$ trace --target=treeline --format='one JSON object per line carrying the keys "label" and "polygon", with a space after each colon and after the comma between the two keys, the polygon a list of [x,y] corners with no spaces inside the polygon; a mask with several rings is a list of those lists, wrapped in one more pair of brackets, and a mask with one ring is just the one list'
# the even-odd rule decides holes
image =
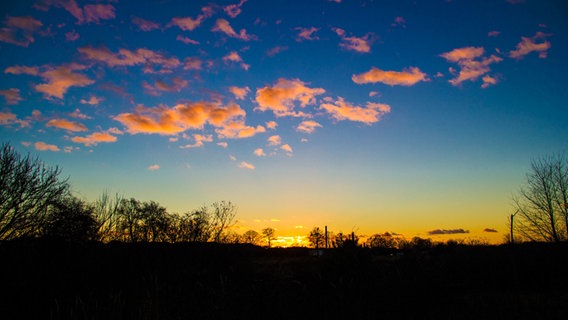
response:
{"label": "treeline", "polygon": [[20,238],[52,237],[73,241],[97,241],[108,242],[112,241],[133,242],[230,242],[236,236],[227,230],[233,223],[236,213],[236,206],[230,202],[220,201],[180,215],[167,212],[166,208],[153,201],[140,201],[134,198],[125,198],[118,195],[111,197],[107,192],[94,202],[88,202],[78,198],[72,194],[68,180],[60,178],[61,172],[60,167],[48,167],[39,159],[28,155],[23,157],[5,142],[0,149],[0,240],[10,240]]}

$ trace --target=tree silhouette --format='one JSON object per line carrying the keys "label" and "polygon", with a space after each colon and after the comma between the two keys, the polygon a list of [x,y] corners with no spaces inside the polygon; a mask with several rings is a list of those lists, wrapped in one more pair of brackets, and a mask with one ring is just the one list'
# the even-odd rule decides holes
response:
{"label": "tree silhouette", "polygon": [[97,237],[97,223],[93,214],[94,210],[93,206],[86,203],[78,198],[72,197],[68,197],[63,200],[55,204],[49,211],[45,224],[43,234],[50,237],[60,238],[70,241],[84,241],[95,240]]}
{"label": "tree silhouette", "polygon": [[252,244],[256,245],[259,244],[260,241],[262,237],[261,236],[257,231],[253,230],[249,230],[245,232],[242,236],[244,243]]}
{"label": "tree silhouette", "polygon": [[275,231],[273,228],[269,227],[262,229],[262,233],[266,240],[269,248],[271,247],[271,242],[276,239],[275,235]]}
{"label": "tree silhouette", "polygon": [[308,236],[308,239],[311,245],[317,249],[325,245],[325,235],[323,231],[318,227],[314,227]]}
{"label": "tree silhouette", "polygon": [[0,147],[0,240],[7,240],[25,236],[37,236],[45,222],[49,208],[59,202],[69,194],[69,186],[66,179],[59,179],[61,171],[57,166],[52,168],[46,166],[37,158],[33,158],[28,155],[23,157],[12,148],[7,142]]}
{"label": "tree silhouette", "polygon": [[94,215],[97,225],[97,234],[99,241],[106,242],[113,240],[117,240],[117,232],[119,220],[118,210],[123,198],[117,194],[112,199],[106,190],[94,203]]}
{"label": "tree silhouette", "polygon": [[358,246],[358,242],[359,238],[353,232],[349,235],[345,235],[341,232],[334,236],[333,242],[333,246],[336,248],[345,249],[350,249],[355,248]]}
{"label": "tree silhouette", "polygon": [[514,222],[513,229],[524,238],[533,241],[552,241],[557,242],[568,238],[568,164],[564,156],[550,156],[531,161],[531,169],[527,175],[527,181],[525,186],[520,189],[519,193],[514,199],[515,208],[517,213]]}

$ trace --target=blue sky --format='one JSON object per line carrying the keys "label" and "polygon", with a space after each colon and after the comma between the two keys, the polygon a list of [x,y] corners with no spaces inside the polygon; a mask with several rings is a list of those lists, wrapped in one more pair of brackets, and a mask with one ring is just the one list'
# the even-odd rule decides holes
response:
{"label": "blue sky", "polygon": [[391,231],[409,236],[432,236],[434,230],[470,231],[451,235],[500,240],[503,236],[512,196],[522,183],[531,158],[566,151],[567,122],[567,5],[562,1],[326,1],[102,1],[42,0],[0,4],[0,136],[20,151],[38,155],[49,164],[61,166],[77,194],[92,201],[106,189],[143,200],[156,200],[173,212],[185,212],[215,201],[230,200],[238,206],[239,230],[273,227],[282,235],[302,235],[315,226],[328,225],[334,232],[355,230],[363,234]]}

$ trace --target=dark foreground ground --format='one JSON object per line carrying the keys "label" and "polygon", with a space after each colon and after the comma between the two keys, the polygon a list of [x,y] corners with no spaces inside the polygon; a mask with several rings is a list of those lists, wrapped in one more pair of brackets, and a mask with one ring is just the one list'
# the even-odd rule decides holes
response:
{"label": "dark foreground ground", "polygon": [[526,244],[517,246],[479,247],[448,247],[411,251],[401,255],[386,255],[368,250],[328,251],[321,257],[310,256],[310,249],[267,249],[244,245],[188,244],[74,244],[55,241],[35,241],[0,242],[0,318],[5,319],[334,319],[342,318],[381,319],[568,319],[568,244]]}

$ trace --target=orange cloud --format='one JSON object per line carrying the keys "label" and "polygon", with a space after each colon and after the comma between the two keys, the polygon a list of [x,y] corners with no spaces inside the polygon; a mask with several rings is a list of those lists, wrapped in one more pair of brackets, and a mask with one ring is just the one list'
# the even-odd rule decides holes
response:
{"label": "orange cloud", "polygon": [[[105,47],[96,48],[88,46],[89,47],[82,47],[77,49],[86,59],[106,63],[109,67],[126,66],[145,65],[144,73],[170,73],[172,69],[176,68],[182,64],[176,57],[166,57],[162,54],[147,49],[141,48],[134,51],[125,49],[121,49],[115,54]],[[151,65],[156,65],[161,67],[161,70],[156,71],[149,66]]]}
{"label": "orange cloud", "polygon": [[234,62],[240,64],[241,66],[244,70],[248,70],[250,66],[251,65],[246,64],[241,57],[236,51],[231,51],[230,53],[223,57],[223,61],[227,62],[225,63]]}
{"label": "orange cloud", "polygon": [[41,142],[36,142],[34,145],[35,149],[41,151],[52,151],[56,152],[61,150],[55,145],[48,144],[40,141]]}
{"label": "orange cloud", "polygon": [[301,122],[296,129],[297,131],[306,133],[310,134],[315,131],[315,129],[322,126],[321,124],[315,121],[311,120],[308,120]]}
{"label": "orange cloud", "polygon": [[158,29],[160,29],[160,24],[150,21],[134,16],[132,16],[131,21],[134,24],[141,30],[146,32]]}
{"label": "orange cloud", "polygon": [[332,28],[333,31],[340,37],[342,41],[340,44],[340,46],[348,50],[355,51],[363,53],[370,53],[371,49],[370,45],[373,40],[372,38],[372,34],[368,34],[363,37],[353,37],[355,36],[348,37],[343,29],[337,28]]}
{"label": "orange cloud", "polygon": [[482,78],[483,83],[481,87],[484,88],[486,88],[492,85],[498,84],[496,83],[499,81],[495,78],[488,75],[487,75]]}
{"label": "orange cloud", "polygon": [[14,17],[8,16],[4,23],[6,27],[0,28],[0,41],[20,46],[27,47],[36,40],[32,34],[43,25],[41,22],[29,16],[25,17]]}
{"label": "orange cloud", "polygon": [[[466,81],[474,81],[491,71],[489,66],[494,63],[498,63],[504,59],[492,54],[490,57],[483,57],[485,50],[481,47],[465,47],[463,48],[458,48],[446,53],[439,55],[447,60],[447,61],[456,63],[460,66],[460,70],[455,77],[449,81],[452,85],[457,86]],[[455,75],[457,73],[450,67],[450,72]]]}
{"label": "orange cloud", "polygon": [[267,86],[257,89],[256,98],[258,105],[257,109],[263,111],[272,110],[277,117],[286,116],[305,117],[309,116],[302,112],[294,111],[294,110],[297,101],[302,108],[310,104],[314,104],[316,101],[315,96],[325,93],[325,90],[321,88],[310,88],[305,85],[305,83],[297,79],[290,80],[282,78],[281,77],[273,87]]}
{"label": "orange cloud", "polygon": [[354,106],[348,102],[345,102],[341,96],[335,101],[329,99],[328,103],[323,103],[320,108],[326,111],[336,120],[347,120],[361,122],[369,125],[379,121],[383,115],[388,113],[392,110],[389,105],[377,103],[368,102],[366,107]]}
{"label": "orange cloud", "polygon": [[156,81],[153,86],[144,81],[143,86],[149,94],[157,96],[161,94],[157,91],[170,92],[179,92],[188,85],[188,81],[184,80],[179,77],[172,78],[172,84],[170,85],[162,81]]}
{"label": "orange cloud", "polygon": [[384,71],[374,67],[372,67],[370,71],[357,75],[352,75],[352,79],[356,84],[375,83],[380,82],[391,86],[398,85],[407,86],[411,86],[421,81],[427,81],[427,75],[419,70],[421,69],[416,67],[412,67],[405,69],[401,72],[393,71]]}
{"label": "orange cloud", "polygon": [[64,95],[70,87],[75,86],[83,87],[96,82],[83,75],[73,71],[85,69],[87,67],[73,63],[72,64],[56,67],[47,66],[43,72],[37,67],[16,66],[8,67],[5,71],[5,73],[19,74],[28,74],[42,77],[47,83],[37,85],[34,87],[36,91],[41,92],[47,97],[56,97],[62,99]]}
{"label": "orange cloud", "polygon": [[191,148],[202,147],[204,144],[204,142],[211,142],[214,140],[213,139],[212,135],[208,135],[194,134],[193,137],[195,141],[195,143],[194,144],[190,144],[183,146],[179,147],[183,149],[187,148]]}
{"label": "orange cloud", "polygon": [[98,105],[103,99],[95,96],[91,96],[89,100],[81,99],[80,102],[82,104],[94,105]]}
{"label": "orange cloud", "polygon": [[234,95],[236,99],[240,100],[244,100],[244,99],[249,92],[250,92],[250,88],[248,86],[246,87],[241,87],[231,86],[230,88],[229,86],[229,91]]}
{"label": "orange cloud", "polygon": [[253,154],[255,154],[256,156],[263,157],[267,155],[265,154],[263,149],[262,148],[258,148],[254,150]]}
{"label": "orange cloud", "polygon": [[238,167],[241,168],[245,169],[254,170],[255,168],[255,166],[251,164],[244,161],[240,163]]}
{"label": "orange cloud", "polygon": [[7,104],[11,105],[18,104],[22,99],[20,95],[20,90],[16,88],[9,88],[11,89],[4,90],[0,90],[0,96],[3,96],[5,99]]}
{"label": "orange cloud", "polygon": [[223,19],[217,19],[215,25],[212,29],[212,31],[217,32],[221,32],[225,34],[230,37],[238,39],[245,41],[255,40],[258,38],[254,35],[247,34],[246,29],[241,29],[239,33],[236,33],[234,29],[232,28],[227,20]]}
{"label": "orange cloud", "polygon": [[265,123],[267,128],[272,130],[277,129],[275,128],[279,125],[274,121],[269,121]]}
{"label": "orange cloud", "polygon": [[188,57],[184,59],[184,70],[201,70],[202,68],[203,61],[202,61],[198,58]]}
{"label": "orange cloud", "polygon": [[93,118],[89,116],[82,113],[81,113],[80,109],[76,108],[73,112],[67,114],[70,116],[70,117],[78,119],[91,119]]}
{"label": "orange cloud", "polygon": [[281,144],[281,137],[278,135],[274,135],[272,136],[271,136],[267,139],[269,147],[270,146],[277,146]]}
{"label": "orange cloud", "polygon": [[296,39],[296,41],[300,42],[304,40],[310,41],[317,40],[320,38],[316,36],[313,34],[320,30],[319,29],[315,27],[305,28],[298,27],[294,29],[298,31],[298,33]]}
{"label": "orange cloud", "polygon": [[[509,55],[511,58],[520,59],[526,55],[532,52],[538,52],[540,58],[546,58],[548,49],[550,49],[551,45],[550,41],[545,40],[549,35],[541,32],[537,32],[533,37],[521,37],[521,42],[517,44],[516,49],[511,51]],[[537,43],[537,41],[542,39],[544,42]]]}
{"label": "orange cloud", "polygon": [[290,155],[293,153],[293,150],[291,146],[287,144],[285,144],[281,146],[280,149],[284,150],[286,152]]}
{"label": "orange cloud", "polygon": [[64,119],[53,119],[49,121],[48,121],[46,125],[46,127],[53,127],[63,129],[68,131],[77,132],[88,131],[87,127],[84,125],[80,123],[75,122]]}
{"label": "orange cloud", "polygon": [[81,137],[77,136],[72,138],[71,140],[76,143],[84,144],[86,146],[95,146],[99,143],[109,143],[116,142],[117,138],[110,133],[108,132],[95,132],[85,137]]}

